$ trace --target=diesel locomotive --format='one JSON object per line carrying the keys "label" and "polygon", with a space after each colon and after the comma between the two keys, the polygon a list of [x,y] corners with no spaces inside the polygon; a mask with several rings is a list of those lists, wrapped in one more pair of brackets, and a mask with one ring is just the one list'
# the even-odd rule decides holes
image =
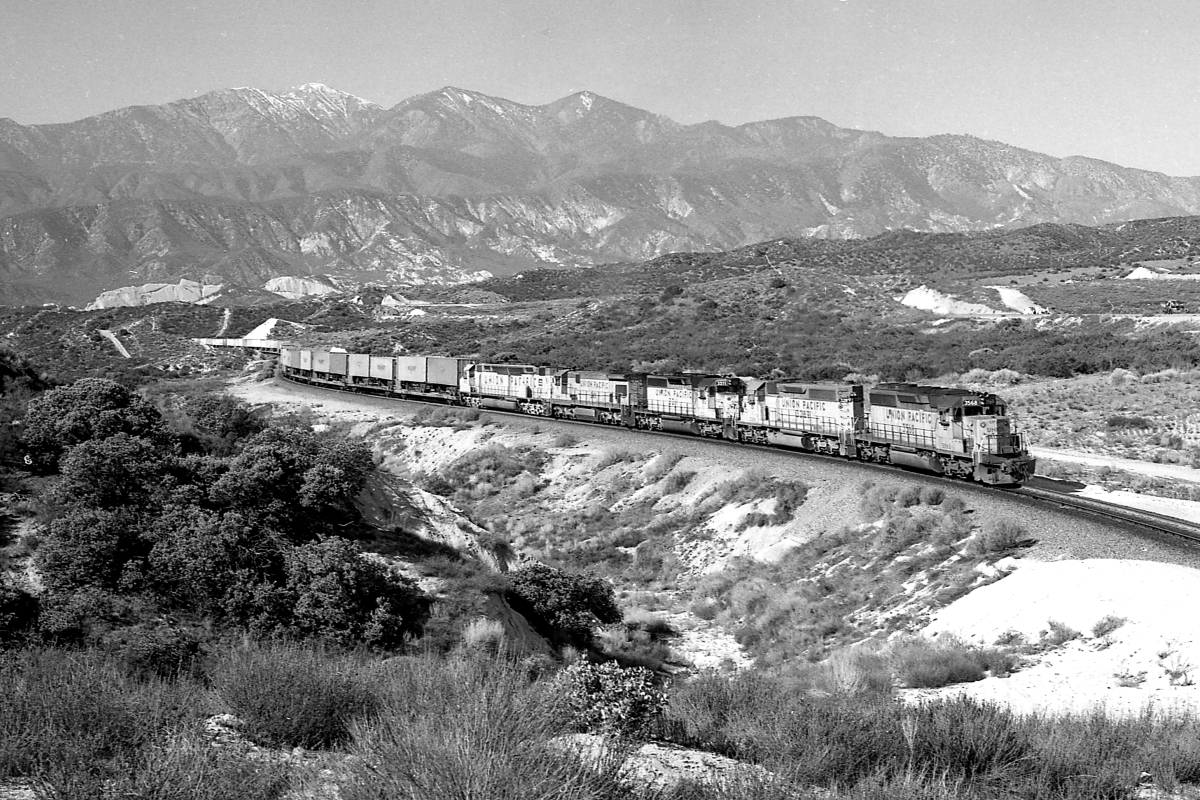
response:
{"label": "diesel locomotive", "polygon": [[897,465],[992,485],[1016,485],[1033,475],[1035,465],[1002,400],[993,393],[899,382],[874,385],[817,383],[697,374],[667,375],[601,372],[516,364],[494,364],[459,358],[427,356],[376,356],[284,345],[280,347],[279,369],[285,379],[351,391],[516,412],[528,415],[689,434]]}

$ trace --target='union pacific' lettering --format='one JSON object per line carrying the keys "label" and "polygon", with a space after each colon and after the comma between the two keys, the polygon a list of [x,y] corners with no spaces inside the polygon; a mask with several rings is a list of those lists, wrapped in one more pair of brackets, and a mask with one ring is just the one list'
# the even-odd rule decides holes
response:
{"label": "'union pacific' lettering", "polygon": [[842,406],[836,401],[822,401],[780,396],[778,403],[779,408],[784,409],[815,412],[827,415],[836,415]]}
{"label": "'union pacific' lettering", "polygon": [[915,423],[925,425],[932,425],[937,419],[937,413],[908,409],[903,409],[887,407],[872,406],[872,413],[882,412],[883,421],[890,422]]}

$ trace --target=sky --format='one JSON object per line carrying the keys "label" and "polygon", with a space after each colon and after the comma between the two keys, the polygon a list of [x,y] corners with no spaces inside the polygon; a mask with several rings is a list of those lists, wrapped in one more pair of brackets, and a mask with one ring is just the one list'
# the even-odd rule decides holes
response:
{"label": "sky", "polygon": [[1200,2],[1190,0],[0,0],[0,115],[24,124],[70,121],[128,105],[161,104],[223,88],[247,86],[276,91],[315,81],[389,107],[411,96],[452,85],[528,104],[543,104],[583,89],[687,123],[715,120],[730,124],[792,116],[817,116],[843,127],[877,130],[896,137],[967,133],[1058,156],[1083,155],[1175,175],[1200,175],[1200,148],[1193,144],[1200,122]]}

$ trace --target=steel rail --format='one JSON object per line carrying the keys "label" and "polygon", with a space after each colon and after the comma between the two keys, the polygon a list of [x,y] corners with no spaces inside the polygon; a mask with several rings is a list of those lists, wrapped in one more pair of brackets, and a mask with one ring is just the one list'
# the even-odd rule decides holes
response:
{"label": "steel rail", "polygon": [[1050,504],[1104,518],[1126,523],[1130,523],[1178,538],[1193,544],[1200,544],[1200,525],[1170,516],[1140,509],[1135,509],[1096,499],[1080,497],[1069,492],[1026,485],[1005,490],[1015,495],[1030,498],[1042,503]]}
{"label": "steel rail", "polygon": [[[1078,497],[1067,491],[1026,484],[1019,486],[991,486],[908,469],[902,466],[862,461],[830,455],[666,431],[620,428],[620,430],[678,439],[684,442],[757,449],[790,456],[830,459],[850,467],[901,472],[907,477],[930,481],[935,485],[951,482],[955,488],[992,493],[1001,493],[1117,522],[1135,525],[1200,546],[1200,525],[1165,515],[1118,505],[1095,499]],[[449,405],[435,400],[369,391],[365,392],[289,377],[280,371],[276,375],[291,384],[361,397],[435,405]],[[490,415],[497,414],[529,421],[594,426],[609,430],[619,427],[577,420],[535,416],[513,411],[489,408],[482,411]],[[1054,484],[1050,479],[1035,478],[1041,484]]]}

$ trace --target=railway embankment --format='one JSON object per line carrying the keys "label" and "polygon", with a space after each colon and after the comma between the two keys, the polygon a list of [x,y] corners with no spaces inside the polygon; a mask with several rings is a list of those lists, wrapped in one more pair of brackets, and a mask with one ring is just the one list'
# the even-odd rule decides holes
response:
{"label": "railway embankment", "polygon": [[[245,400],[299,409],[370,439],[383,470],[443,511],[443,526],[510,549],[512,554],[603,574],[619,586],[622,603],[632,615],[658,615],[676,629],[668,661],[712,667],[759,663],[799,662],[856,642],[883,649],[889,637],[915,634],[973,597],[990,597],[998,610],[1031,607],[1040,615],[1037,598],[995,594],[1025,574],[1052,581],[1039,565],[1120,558],[1130,574],[1167,564],[1199,577],[1200,553],[1140,534],[1125,525],[1046,506],[1006,493],[904,472],[679,437],[653,436],[621,429],[475,412],[331,392],[274,381],[238,384],[232,390]],[[1045,689],[1072,678],[1060,668],[1065,654],[1105,657],[1085,628],[1077,643],[1045,648],[1037,630],[1005,644],[1018,665],[1022,678],[990,676],[976,686],[1021,687],[1026,679]],[[1146,667],[1146,689],[1129,692],[1114,668],[1108,678],[1130,703],[1173,692]],[[865,497],[883,490],[889,508],[866,509]],[[1014,688],[1014,703],[1033,703],[1034,689]],[[1097,595],[1094,587],[1081,587],[1080,604]],[[1133,658],[1128,672],[1135,676],[1144,668]],[[970,636],[969,624],[954,633]],[[1130,621],[1126,635],[1141,624]]]}

